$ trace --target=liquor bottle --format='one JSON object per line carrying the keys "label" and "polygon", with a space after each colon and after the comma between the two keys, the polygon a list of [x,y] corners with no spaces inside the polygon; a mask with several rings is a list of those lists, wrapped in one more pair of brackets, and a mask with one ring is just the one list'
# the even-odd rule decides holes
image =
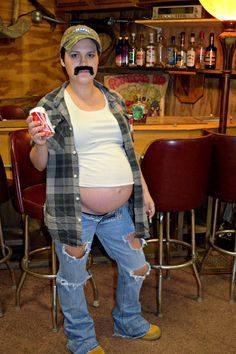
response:
{"label": "liquor bottle", "polygon": [[146,47],[146,67],[154,67],[156,64],[156,47],[154,43],[154,34],[152,31],[149,35],[149,43]]}
{"label": "liquor bottle", "polygon": [[116,46],[116,50],[115,63],[117,67],[121,67],[122,65],[123,45],[123,38],[120,36],[118,39],[117,45]]}
{"label": "liquor bottle", "polygon": [[187,67],[190,68],[195,68],[196,55],[195,38],[195,34],[193,33],[191,33],[190,39],[190,43],[188,48],[187,49]]}
{"label": "liquor bottle", "polygon": [[177,60],[176,67],[179,68],[186,68],[187,52],[186,53],[185,42],[185,32],[181,32],[180,39],[180,45],[177,49]]}
{"label": "liquor bottle", "polygon": [[199,42],[196,48],[196,55],[195,68],[198,69],[204,69],[205,67],[205,55],[204,38],[204,32],[202,31],[200,31],[199,38]]}
{"label": "liquor bottle", "polygon": [[166,50],[164,43],[164,39],[163,35],[159,34],[158,34],[156,50],[156,66],[159,67],[165,67],[166,57],[165,49]]}
{"label": "liquor bottle", "polygon": [[216,67],[216,65],[217,49],[214,45],[214,33],[210,33],[210,38],[209,45],[210,46],[206,47],[205,56],[205,68],[208,69],[215,69]]}
{"label": "liquor bottle", "polygon": [[140,34],[140,45],[138,49],[137,48],[136,59],[136,63],[138,67],[144,67],[145,65],[145,57],[144,40],[144,35],[142,34]]}
{"label": "liquor bottle", "polygon": [[122,49],[122,66],[127,67],[128,67],[129,61],[129,40],[128,36],[125,36],[125,37]]}
{"label": "liquor bottle", "polygon": [[129,60],[128,65],[129,67],[133,67],[137,66],[136,61],[136,55],[137,51],[136,44],[136,35],[137,34],[133,33],[131,35],[131,43],[129,47]]}
{"label": "liquor bottle", "polygon": [[177,47],[175,41],[175,36],[171,36],[171,44],[167,46],[166,51],[166,67],[175,67],[177,62]]}

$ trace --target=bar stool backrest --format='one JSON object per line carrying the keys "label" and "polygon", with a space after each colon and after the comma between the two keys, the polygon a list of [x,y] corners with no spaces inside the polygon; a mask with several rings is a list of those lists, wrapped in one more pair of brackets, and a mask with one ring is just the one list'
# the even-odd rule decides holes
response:
{"label": "bar stool backrest", "polygon": [[209,187],[209,194],[215,198],[219,198],[222,202],[223,201],[231,203],[236,203],[236,136],[218,133],[213,135],[213,151],[212,160],[211,175]]}
{"label": "bar stool backrest", "polygon": [[[22,214],[25,214],[25,209],[23,191],[31,190],[28,188],[37,185],[45,185],[40,188],[41,192],[45,193],[46,174],[46,170],[41,172],[34,167],[31,161],[29,156],[31,148],[30,140],[30,136],[27,129],[24,129],[15,131],[10,134],[11,160],[12,164],[13,180],[15,185],[16,195],[16,201],[17,207]],[[34,195],[33,198],[37,204],[42,204],[41,198],[42,200],[42,195]],[[43,197],[45,200],[45,195]]]}
{"label": "bar stool backrest", "polygon": [[23,108],[17,105],[6,105],[0,107],[0,120],[3,119],[9,120],[10,119],[16,119],[14,120],[21,119],[26,119],[27,117],[27,115]]}
{"label": "bar stool backrest", "polygon": [[178,212],[193,209],[201,206],[205,199],[207,192],[208,181],[212,148],[212,136],[209,135],[196,138],[176,139],[158,139],[150,144],[145,154],[141,164],[141,169],[149,189],[150,193],[154,200],[157,211],[168,212]]}

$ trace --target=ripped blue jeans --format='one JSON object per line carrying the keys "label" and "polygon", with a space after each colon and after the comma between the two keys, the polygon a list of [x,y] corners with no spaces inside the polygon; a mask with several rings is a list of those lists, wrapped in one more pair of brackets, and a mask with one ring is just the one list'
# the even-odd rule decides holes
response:
{"label": "ripped blue jeans", "polygon": [[[90,250],[94,235],[96,234],[107,253],[112,259],[116,261],[118,270],[118,278],[116,292],[116,304],[112,313],[114,321],[114,335],[130,338],[138,338],[143,336],[149,330],[150,324],[141,316],[141,306],[139,300],[140,290],[145,276],[149,274],[150,268],[145,259],[142,246],[145,241],[141,239],[140,248],[134,248],[128,238],[130,235],[134,234],[134,226],[128,210],[128,204],[110,213],[101,216],[82,213],[82,241],[86,246],[86,250],[85,255],[81,258],[76,258],[68,254],[65,249],[66,246],[56,240],[56,250],[59,261],[59,269],[57,277],[57,283],[60,303],[64,316],[64,330],[68,340],[67,348],[74,354],[85,354],[94,348],[99,345],[96,337],[93,320],[88,311],[83,286],[89,277],[86,267],[87,260]],[[148,272],[143,276],[133,275],[135,271],[147,265]]]}

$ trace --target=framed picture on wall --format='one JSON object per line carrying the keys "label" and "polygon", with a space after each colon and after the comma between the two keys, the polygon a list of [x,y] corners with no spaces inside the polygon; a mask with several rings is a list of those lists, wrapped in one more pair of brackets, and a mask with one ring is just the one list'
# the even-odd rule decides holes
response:
{"label": "framed picture on wall", "polygon": [[104,76],[104,83],[109,89],[114,90],[120,93],[125,100],[128,112],[130,111],[132,106],[137,100],[137,98],[141,96],[142,102],[146,104],[148,116],[164,116],[165,98],[166,91],[168,84],[168,75],[164,74],[144,74],[127,74]]}

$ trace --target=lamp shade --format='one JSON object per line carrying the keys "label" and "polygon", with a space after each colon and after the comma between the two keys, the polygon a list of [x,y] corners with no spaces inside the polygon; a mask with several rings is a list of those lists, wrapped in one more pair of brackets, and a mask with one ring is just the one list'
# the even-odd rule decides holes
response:
{"label": "lamp shade", "polygon": [[222,21],[236,21],[236,0],[225,0],[221,1],[217,0],[199,0],[201,4],[205,9],[208,12],[213,16],[218,19]]}

